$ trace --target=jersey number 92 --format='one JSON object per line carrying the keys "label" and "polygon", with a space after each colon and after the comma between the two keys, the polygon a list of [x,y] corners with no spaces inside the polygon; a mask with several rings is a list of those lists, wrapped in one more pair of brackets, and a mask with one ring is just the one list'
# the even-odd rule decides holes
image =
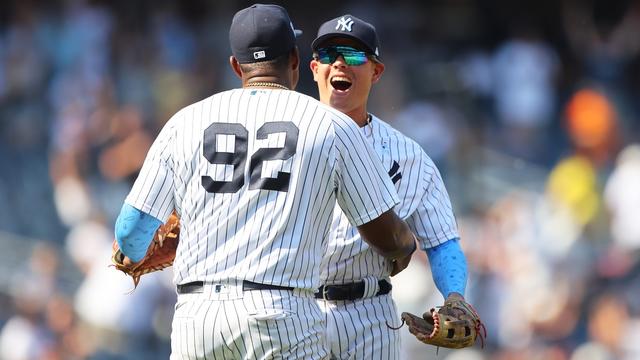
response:
{"label": "jersey number 92", "polygon": [[[235,193],[245,185],[245,167],[248,156],[247,152],[248,130],[240,123],[213,123],[204,131],[203,148],[203,155],[210,164],[233,165],[233,176],[231,181],[217,181],[208,176],[202,176],[202,185],[208,193]],[[249,184],[249,189],[253,190],[260,189],[287,192],[291,173],[280,171],[275,178],[262,178],[262,162],[272,160],[286,160],[292,157],[296,152],[299,130],[294,123],[285,121],[266,122],[256,131],[256,140],[266,140],[269,134],[284,133],[285,137],[284,146],[275,148],[260,148],[250,157],[249,170],[250,177]],[[231,135],[235,137],[234,152],[221,152],[216,150],[217,135]]]}

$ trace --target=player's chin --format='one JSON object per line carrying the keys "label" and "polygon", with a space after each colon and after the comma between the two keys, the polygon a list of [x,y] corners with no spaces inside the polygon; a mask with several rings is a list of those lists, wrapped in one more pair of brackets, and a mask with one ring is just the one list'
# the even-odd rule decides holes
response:
{"label": "player's chin", "polygon": [[342,112],[346,112],[346,111],[349,107],[351,102],[349,97],[348,94],[336,94],[332,93],[330,99],[330,103],[332,108],[336,109]]}
{"label": "player's chin", "polygon": [[351,89],[341,90],[336,89],[332,89],[330,93],[330,95],[331,103],[336,106],[333,107],[336,108],[340,109],[341,108],[336,105],[344,104],[345,105],[351,102],[352,102],[353,95]]}

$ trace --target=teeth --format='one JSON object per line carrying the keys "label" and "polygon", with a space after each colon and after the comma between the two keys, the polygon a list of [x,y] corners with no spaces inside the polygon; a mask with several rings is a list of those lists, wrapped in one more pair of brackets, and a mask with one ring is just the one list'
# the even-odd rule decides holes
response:
{"label": "teeth", "polygon": [[340,76],[336,76],[332,78],[331,81],[341,81],[351,83],[350,79],[349,79],[346,77]]}

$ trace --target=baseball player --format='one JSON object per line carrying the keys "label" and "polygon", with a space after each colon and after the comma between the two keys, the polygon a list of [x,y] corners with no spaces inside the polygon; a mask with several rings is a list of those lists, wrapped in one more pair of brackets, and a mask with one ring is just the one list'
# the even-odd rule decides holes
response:
{"label": "baseball player", "polygon": [[336,204],[380,256],[394,263],[394,271],[401,271],[416,246],[414,235],[392,209],[398,200],[393,184],[360,131],[351,119],[312,98],[290,90],[296,87],[299,73],[299,55],[295,40],[297,34],[285,9],[275,5],[254,5],[235,13],[229,32],[231,50],[230,65],[242,81],[242,88],[219,93],[182,109],[169,120],[150,149],[140,173],[116,222],[116,238],[123,253],[134,263],[143,258],[153,233],[175,208],[181,219],[180,239],[174,263],[174,275],[178,296],[171,334],[172,359],[255,359],[272,358],[295,359],[321,359],[327,357],[324,318],[314,298],[314,292],[320,285],[320,264]]}
{"label": "baseball player", "polygon": [[[437,168],[419,145],[367,111],[367,99],[371,88],[380,78],[385,68],[381,60],[377,33],[372,25],[352,15],[344,15],[326,22],[320,27],[316,39],[312,42],[313,58],[309,66],[318,85],[320,101],[349,115],[375,150],[377,158],[383,165],[395,185],[401,201],[396,209],[418,238],[420,246],[428,255],[436,286],[444,297],[463,298],[467,279],[466,261],[459,244],[459,236],[449,197]],[[387,324],[400,325],[395,304],[390,294],[391,287],[388,278],[392,270],[392,264],[372,250],[342,212],[337,210],[332,221],[331,236],[321,267],[322,286],[317,290],[316,297],[326,317],[331,356],[340,359],[400,359],[400,333],[389,328]]]}

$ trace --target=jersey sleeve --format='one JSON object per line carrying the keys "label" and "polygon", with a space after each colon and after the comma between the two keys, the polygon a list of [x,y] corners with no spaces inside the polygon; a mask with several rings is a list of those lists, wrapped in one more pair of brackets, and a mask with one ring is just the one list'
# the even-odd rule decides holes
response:
{"label": "jersey sleeve", "polygon": [[348,118],[342,118],[335,122],[335,142],[336,158],[335,177],[337,192],[337,201],[343,212],[354,226],[359,226],[373,220],[399,203],[399,199],[394,186],[370,144],[366,140],[353,121]]}
{"label": "jersey sleeve", "polygon": [[450,199],[439,171],[431,159],[423,152],[421,158],[421,180],[417,185],[416,191],[421,191],[422,195],[415,211],[406,218],[406,222],[410,228],[418,238],[421,244],[421,248],[425,249],[433,247],[443,243],[451,239],[459,237],[457,226]]}
{"label": "jersey sleeve", "polygon": [[175,207],[174,196],[174,173],[171,166],[173,164],[172,151],[172,146],[175,142],[176,131],[175,126],[178,115],[176,115],[165,125],[151,147],[147,155],[137,178],[130,192],[125,200],[126,203],[164,222],[169,216]]}

